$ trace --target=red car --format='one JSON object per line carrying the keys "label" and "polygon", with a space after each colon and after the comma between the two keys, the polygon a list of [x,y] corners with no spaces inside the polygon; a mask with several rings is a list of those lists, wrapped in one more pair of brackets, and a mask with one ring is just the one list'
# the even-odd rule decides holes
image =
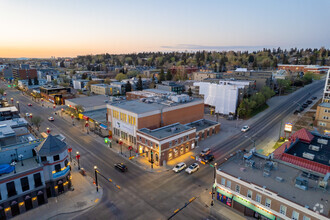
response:
{"label": "red car", "polygon": [[32,106],[32,104],[30,103],[28,103],[28,106]]}

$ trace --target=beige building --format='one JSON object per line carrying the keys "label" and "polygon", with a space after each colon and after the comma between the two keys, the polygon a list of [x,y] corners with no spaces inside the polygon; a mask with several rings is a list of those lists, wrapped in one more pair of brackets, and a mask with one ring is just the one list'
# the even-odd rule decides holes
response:
{"label": "beige building", "polygon": [[319,127],[322,131],[326,130],[330,130],[330,103],[326,102],[319,104],[317,108],[314,124],[314,126]]}
{"label": "beige building", "polygon": [[104,95],[111,95],[120,94],[119,88],[109,85],[105,84],[104,84],[93,84],[95,85],[91,85],[91,92],[95,94]]}
{"label": "beige building", "polygon": [[200,71],[196,72],[193,72],[192,76],[192,80],[199,81],[203,81],[205,79],[220,79],[220,74],[218,73],[213,72],[209,71]]}
{"label": "beige building", "polygon": [[246,216],[258,219],[269,219],[273,220],[277,219],[298,220],[325,220],[329,219],[329,207],[328,200],[329,190],[319,188],[319,182],[323,177],[318,173],[313,173],[319,181],[308,179],[311,171],[307,171],[293,166],[286,163],[277,162],[258,157],[249,153],[247,154],[238,154],[230,158],[219,167],[216,172],[215,189],[215,202],[221,203],[228,208],[232,208],[240,212]]}

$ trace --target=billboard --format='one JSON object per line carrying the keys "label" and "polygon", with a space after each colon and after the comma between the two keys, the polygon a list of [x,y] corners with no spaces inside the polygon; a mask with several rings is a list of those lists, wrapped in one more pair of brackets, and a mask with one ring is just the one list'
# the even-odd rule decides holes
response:
{"label": "billboard", "polygon": [[292,123],[286,123],[284,129],[285,132],[290,132],[291,134],[292,130]]}

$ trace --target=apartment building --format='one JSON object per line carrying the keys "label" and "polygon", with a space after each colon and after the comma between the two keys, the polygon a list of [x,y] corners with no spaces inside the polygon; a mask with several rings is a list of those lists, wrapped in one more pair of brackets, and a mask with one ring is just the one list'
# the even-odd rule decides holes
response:
{"label": "apartment building", "polygon": [[322,103],[323,102],[330,102],[330,68],[327,73],[325,84],[323,95]]}
{"label": "apartment building", "polygon": [[24,80],[33,79],[37,77],[38,77],[37,70],[35,69],[22,69],[14,68],[12,69],[13,75],[13,77],[16,79],[22,79]]}
{"label": "apartment building", "polygon": [[314,126],[320,128],[320,131],[323,132],[326,130],[330,131],[330,104],[329,102],[325,102],[320,104],[317,106],[317,109],[315,117]]}
{"label": "apartment building", "polygon": [[328,201],[329,197],[329,189],[321,187],[319,183],[325,180],[321,177],[315,176],[309,172],[290,165],[269,160],[263,157],[256,156],[251,153],[244,154],[238,153],[219,166],[216,172],[215,185],[214,183],[216,201],[240,212],[246,216],[257,219],[269,219],[273,220],[277,219],[310,220],[325,220],[330,218]]}

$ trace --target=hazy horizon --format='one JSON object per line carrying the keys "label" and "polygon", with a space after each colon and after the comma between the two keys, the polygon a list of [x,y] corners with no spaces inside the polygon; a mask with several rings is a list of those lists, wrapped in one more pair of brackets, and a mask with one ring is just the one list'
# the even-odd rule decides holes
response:
{"label": "hazy horizon", "polygon": [[330,16],[327,9],[330,8],[330,1],[320,0],[315,5],[315,1],[307,0],[271,0],[267,1],[257,0],[246,1],[242,0],[233,1],[217,0],[200,1],[196,0],[166,1],[140,0],[113,1],[99,0],[92,1],[85,0],[59,1],[41,0],[2,0],[0,4],[1,9],[0,18],[4,22],[0,36],[0,57],[7,58],[16,58],[25,57],[30,58],[75,57],[79,55],[98,54],[122,54],[146,52],[196,51],[200,50],[215,51],[224,51],[231,50],[250,51],[276,48],[280,47],[284,49],[295,48],[311,48],[330,47],[330,29],[325,27],[326,21],[330,20]]}

